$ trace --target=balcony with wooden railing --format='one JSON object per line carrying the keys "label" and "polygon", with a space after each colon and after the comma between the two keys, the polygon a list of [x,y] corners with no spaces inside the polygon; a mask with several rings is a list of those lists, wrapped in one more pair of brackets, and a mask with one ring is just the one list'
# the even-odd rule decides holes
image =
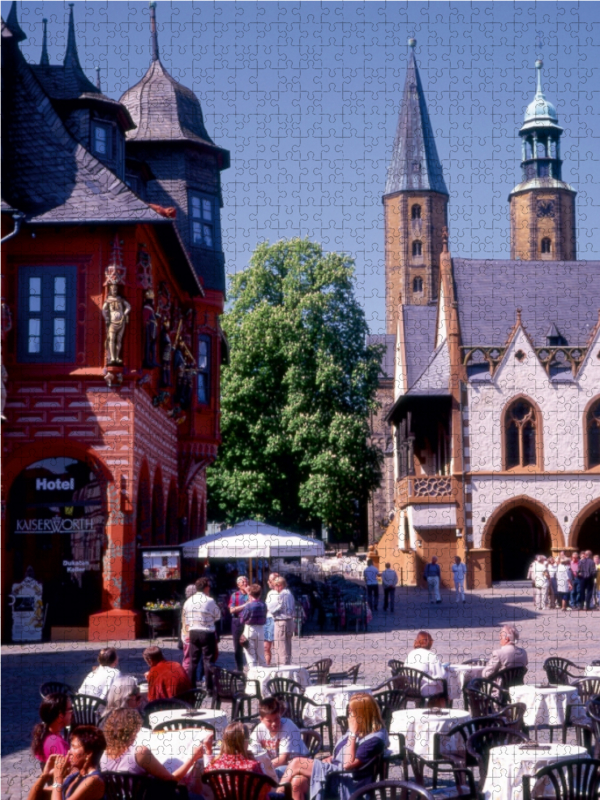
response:
{"label": "balcony with wooden railing", "polygon": [[408,505],[431,504],[446,504],[455,502],[457,487],[451,476],[433,475],[415,475],[402,478],[396,481],[396,497],[397,505],[401,507]]}

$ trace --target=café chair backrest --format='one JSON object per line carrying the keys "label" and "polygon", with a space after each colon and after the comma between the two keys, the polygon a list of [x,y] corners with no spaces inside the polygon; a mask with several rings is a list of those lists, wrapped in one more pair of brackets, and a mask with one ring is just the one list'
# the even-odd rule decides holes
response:
{"label": "caf\u00e9 chair backrest", "polygon": [[[583,668],[571,661],[560,657],[550,657],[544,661],[543,667],[549,683],[553,685],[570,685],[573,679],[582,678]],[[579,675],[575,674],[579,670]]]}
{"label": "caf\u00e9 chair backrest", "polygon": [[194,688],[180,694],[174,698],[190,704],[194,709],[200,709],[208,694],[206,690],[201,688]]}
{"label": "caf\u00e9 chair backrest", "polygon": [[481,791],[487,775],[490,751],[493,747],[523,743],[527,742],[528,738],[522,733],[511,728],[503,727],[491,727],[482,729],[476,732],[469,737],[466,744],[468,754],[475,760],[479,768],[479,785]]}
{"label": "caf\u00e9 chair backrest", "polygon": [[361,665],[360,663],[351,667],[346,671],[330,673],[330,683],[335,684],[355,684],[358,680]]}
{"label": "caf\u00e9 chair backrest", "polygon": [[309,752],[307,757],[314,759],[321,749],[322,745],[322,737],[318,732],[313,730],[301,729],[301,734],[303,741]]}
{"label": "caf\u00e9 chair backrest", "polygon": [[329,683],[330,670],[333,662],[331,658],[324,658],[307,667],[307,669],[312,685],[324,685]]}
{"label": "caf\u00e9 chair backrest", "polygon": [[71,697],[73,710],[71,728],[72,729],[80,725],[90,725],[97,726],[100,720],[101,715],[106,706],[106,701],[94,696],[82,694],[76,694]]}
{"label": "caf\u00e9 chair backrest", "polygon": [[[525,775],[522,780],[523,788],[523,800],[529,800],[542,796],[550,796],[556,800],[597,800],[600,790],[600,760],[585,758],[572,758],[551,764],[539,770],[532,776]],[[535,790],[539,786],[540,794]]]}
{"label": "caf\u00e9 chair backrest", "polygon": [[156,712],[165,711],[190,710],[193,709],[191,705],[185,701],[177,698],[165,698],[167,699],[162,699],[151,701],[145,706],[143,713],[143,727],[150,728],[150,715]]}
{"label": "caf\u00e9 chair backrest", "polygon": [[[265,788],[275,790],[278,786],[272,779],[265,775],[243,770],[216,770],[203,772],[202,780],[212,792],[215,800],[261,800],[265,793]],[[287,797],[291,797],[291,793],[288,792]]]}
{"label": "caf\u00e9 chair backrest", "polygon": [[47,681],[40,688],[40,695],[44,698],[51,694],[55,693],[73,695],[74,691],[70,685],[57,681]]}
{"label": "caf\u00e9 chair backrest", "polygon": [[299,683],[291,679],[278,676],[267,681],[266,688],[269,695],[277,696],[283,693],[291,693],[304,694],[304,687]]}
{"label": "caf\u00e9 chair backrest", "polygon": [[167,720],[160,723],[153,728],[153,732],[165,732],[189,729],[203,729],[215,734],[215,727],[209,723],[200,720],[196,720],[188,718],[179,718],[177,719]]}
{"label": "caf\u00e9 chair backrest", "polygon": [[582,704],[585,705],[595,696],[600,694],[600,678],[592,677],[584,678],[578,681],[577,686],[577,693]]}
{"label": "caf\u00e9 chair backrest", "polygon": [[141,775],[132,773],[107,771],[101,774],[105,785],[105,791],[104,800],[185,800],[189,797],[187,788],[174,782],[159,780],[148,775]]}
{"label": "caf\u00e9 chair backrest", "polygon": [[435,795],[430,792],[426,789],[414,783],[406,781],[397,781],[389,780],[367,785],[353,793],[348,800],[435,800]]}
{"label": "caf\u00e9 chair backrest", "polygon": [[373,697],[376,701],[380,709],[383,720],[388,731],[392,720],[392,716],[394,712],[406,708],[407,702],[407,698],[406,693],[399,690],[386,690],[373,693]]}
{"label": "caf\u00e9 chair backrest", "polygon": [[404,665],[404,661],[396,659],[391,659],[387,665],[391,672],[392,677],[396,676],[400,670]]}
{"label": "caf\u00e9 chair backrest", "polygon": [[495,682],[499,684],[505,689],[509,689],[514,686],[519,686],[524,684],[524,678],[528,671],[527,667],[522,666],[520,667],[511,667],[500,670],[494,677]]}

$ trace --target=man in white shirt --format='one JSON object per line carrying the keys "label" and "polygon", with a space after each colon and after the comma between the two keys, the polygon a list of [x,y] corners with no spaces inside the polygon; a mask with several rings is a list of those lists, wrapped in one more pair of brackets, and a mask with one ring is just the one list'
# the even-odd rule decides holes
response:
{"label": "man in white shirt", "polygon": [[292,757],[308,756],[308,752],[298,728],[291,720],[281,716],[280,703],[275,697],[267,697],[259,703],[259,712],[260,722],[251,733],[250,746],[261,746],[267,753],[279,777],[283,775],[286,766]]}
{"label": "man in white shirt", "polygon": [[391,613],[394,613],[395,590],[398,583],[398,577],[396,572],[391,568],[391,563],[385,563],[385,570],[381,573],[381,577],[384,594],[384,612],[387,612],[389,606]]}
{"label": "man in white shirt", "polygon": [[287,581],[280,576],[274,580],[274,586],[277,593],[274,597],[269,593],[267,600],[267,607],[274,619],[274,643],[275,657],[277,665],[288,665],[292,663],[292,643],[295,609],[295,599],[287,587]]}
{"label": "man in white shirt", "polygon": [[546,558],[542,555],[538,555],[533,563],[531,567],[531,577],[533,582],[534,592],[534,601],[535,609],[539,611],[545,610],[548,597],[550,580],[546,564]]}
{"label": "man in white shirt", "polygon": [[121,677],[121,672],[118,668],[118,655],[114,648],[110,647],[100,650],[98,657],[98,662],[99,666],[95,667],[85,678],[80,688],[78,693],[96,697],[106,701],[110,689],[115,678]]}
{"label": "man in white shirt", "polygon": [[373,566],[373,562],[369,559],[367,562],[367,566],[363,573],[364,578],[367,590],[367,596],[368,602],[371,608],[372,612],[378,611],[379,591],[378,579],[379,573],[376,567]]}
{"label": "man in white shirt", "polygon": [[453,565],[452,566],[452,570],[456,593],[456,602],[459,603],[461,599],[464,604],[465,602],[464,582],[467,570],[466,566],[462,561],[460,556],[455,556]]}
{"label": "man in white shirt", "polygon": [[196,674],[198,665],[201,659],[203,664],[207,690],[212,693],[213,683],[211,668],[216,659],[216,637],[215,622],[221,619],[221,613],[219,607],[209,595],[210,589],[210,580],[204,576],[196,581],[196,593],[187,599],[182,609],[184,622],[183,627],[184,635],[189,633],[190,653],[190,670],[189,674],[192,686],[196,687]]}

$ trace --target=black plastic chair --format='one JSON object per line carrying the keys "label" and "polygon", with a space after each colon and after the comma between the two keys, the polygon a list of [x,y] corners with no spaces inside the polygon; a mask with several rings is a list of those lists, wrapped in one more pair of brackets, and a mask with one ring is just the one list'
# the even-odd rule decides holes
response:
{"label": "black plastic chair", "polygon": [[510,667],[501,670],[494,675],[494,681],[499,684],[505,689],[509,689],[515,686],[519,686],[524,684],[524,678],[528,671],[527,667]]}
{"label": "black plastic chair", "polygon": [[497,714],[491,715],[490,719],[496,718],[502,721],[503,727],[508,727],[526,733],[528,732],[524,723],[524,718],[527,708],[525,703],[520,702],[518,703],[510,704],[504,707]]}
{"label": "black plastic chair", "polygon": [[[501,718],[487,716],[466,720],[453,726],[447,733],[434,734],[434,760],[446,759],[456,767],[465,767],[472,768],[478,766],[478,761],[467,752],[467,744],[468,738],[478,731],[494,727],[505,727]],[[462,742],[458,750],[450,749],[450,743],[454,737],[458,737]]]}
{"label": "black plastic chair", "polygon": [[350,779],[357,782],[370,779],[373,784],[385,780],[386,776],[386,762],[383,754],[375,756],[364,764],[357,770],[337,770],[327,775],[323,793],[326,800],[339,800],[338,786],[340,781],[345,782]]}
{"label": "black plastic chair", "polygon": [[324,658],[307,667],[307,669],[312,685],[324,685],[329,683],[330,670],[333,662],[331,658]]}
{"label": "black plastic chair", "polygon": [[509,692],[500,685],[488,680],[482,679],[473,679],[466,685],[464,690],[465,704],[472,718],[491,716],[501,712],[503,708],[510,704],[511,700]]}
{"label": "black plastic chair", "polygon": [[432,680],[431,676],[424,672],[411,668],[403,666],[393,678],[395,688],[401,690],[406,696],[406,700],[414,702],[417,708],[423,708],[430,700],[442,699],[448,703],[448,696],[447,683],[445,679],[434,679],[438,682],[442,684],[442,691],[423,697],[423,690],[424,686],[430,685]]}
{"label": "black plastic chair", "polygon": [[[458,767],[451,762],[443,759],[432,761],[425,759],[407,747],[406,754],[409,767],[413,774],[414,783],[431,791],[436,795],[442,790],[444,799],[449,800],[456,797],[460,797],[464,800],[478,800],[478,793],[474,778],[471,770],[464,767]],[[431,786],[426,786],[426,770],[432,771]],[[439,788],[440,777],[445,786]]]}
{"label": "black plastic chair", "polygon": [[[202,780],[211,790],[216,800],[260,800],[265,788],[276,789],[277,785],[272,779],[265,775],[242,770],[216,770],[204,772]],[[287,785],[285,794],[278,797],[291,798],[291,786]]]}
{"label": "black plastic chair", "polygon": [[259,698],[255,695],[247,694],[243,692],[235,695],[232,707],[231,722],[236,721],[252,725],[258,723],[260,719],[258,710],[252,711],[252,705],[253,701],[258,701]]}
{"label": "black plastic chair", "polygon": [[94,696],[82,694],[76,694],[71,697],[72,702],[73,712],[71,726],[71,730],[80,725],[90,725],[97,726],[101,716],[106,706],[106,701]]}
{"label": "black plastic chair", "polygon": [[192,708],[199,709],[201,708],[204,701],[208,695],[207,691],[202,688],[194,688],[180,694],[174,698],[181,700],[190,704]]}
{"label": "black plastic chair", "polygon": [[192,718],[179,718],[175,719],[164,721],[153,728],[153,733],[158,732],[173,731],[189,729],[204,729],[215,734],[215,727],[211,724],[200,720],[196,720]]}
{"label": "black plastic chair", "polygon": [[329,682],[334,685],[347,684],[355,684],[358,680],[361,665],[360,663],[351,667],[346,671],[330,673]]}
{"label": "black plastic chair", "polygon": [[143,727],[147,728],[151,727],[149,719],[151,714],[162,711],[192,710],[192,706],[188,703],[180,699],[174,698],[167,699],[160,699],[149,702],[145,707],[143,713]]}
{"label": "black plastic chair", "polygon": [[[523,800],[530,800],[537,797],[548,796],[548,784],[550,784],[552,792],[551,796],[557,800],[597,800],[600,793],[600,760],[584,758],[573,758],[548,765],[537,772],[532,776],[525,775],[522,780],[523,786]],[[536,793],[536,788],[539,783],[540,793]]]}
{"label": "black plastic chair", "polygon": [[[548,683],[555,685],[570,685],[584,676],[584,669],[573,662],[560,657],[550,657],[543,663],[543,668],[547,675]],[[572,671],[578,671],[578,674]]]}
{"label": "black plastic chair", "polygon": [[[284,705],[283,715],[291,720],[299,729],[313,730],[317,730],[323,742],[325,739],[324,732],[327,731],[328,737],[328,744],[332,750],[334,745],[333,738],[331,708],[329,704],[318,704],[303,695],[293,693],[282,693],[276,696]],[[312,724],[307,724],[304,719],[308,707],[321,709],[325,716],[325,720]]]}
{"label": "black plastic chair", "polygon": [[183,785],[168,781],[159,780],[150,776],[123,772],[116,772],[108,771],[101,774],[105,785],[105,791],[104,800],[185,800],[189,797],[187,788]]}
{"label": "black plastic chair", "polygon": [[426,789],[414,783],[406,781],[383,781],[367,785],[353,793],[348,800],[435,800],[435,796]]}
{"label": "black plastic chair", "polygon": [[467,741],[467,751],[472,758],[476,760],[479,768],[479,788],[482,792],[487,775],[490,750],[494,747],[505,745],[519,744],[527,742],[528,738],[523,734],[511,728],[501,727],[490,727],[479,730],[469,737]]}
{"label": "black plastic chair", "polygon": [[600,759],[600,702],[596,701],[593,699],[587,703],[587,713],[590,720],[590,725],[591,737],[594,741],[590,741],[591,754],[595,759]]}
{"label": "black plastic chair", "polygon": [[314,759],[321,750],[322,748],[322,736],[315,730],[301,729],[301,735],[304,743],[308,750],[308,758]]}
{"label": "black plastic chair", "polygon": [[40,688],[40,695],[44,698],[51,694],[55,693],[71,695],[75,694],[75,693],[71,686],[65,683],[54,681],[47,681]]}
{"label": "black plastic chair", "polygon": [[232,713],[236,695],[246,693],[245,687],[246,683],[243,673],[235,671],[230,671],[218,666],[213,666],[212,669],[213,680],[212,707],[219,710],[223,701],[231,703]]}
{"label": "black plastic chair", "polygon": [[267,692],[269,695],[276,696],[286,693],[291,693],[304,694],[304,687],[299,683],[290,679],[282,677],[276,677],[269,680],[266,685]]}
{"label": "black plastic chair", "polygon": [[394,712],[406,708],[407,702],[407,698],[405,693],[399,690],[386,690],[373,693],[373,699],[375,699],[380,709],[383,721],[388,731],[392,720],[392,716]]}
{"label": "black plastic chair", "polygon": [[396,676],[401,668],[404,666],[404,662],[400,660],[395,659],[391,659],[387,664],[387,665],[391,672],[392,677]]}

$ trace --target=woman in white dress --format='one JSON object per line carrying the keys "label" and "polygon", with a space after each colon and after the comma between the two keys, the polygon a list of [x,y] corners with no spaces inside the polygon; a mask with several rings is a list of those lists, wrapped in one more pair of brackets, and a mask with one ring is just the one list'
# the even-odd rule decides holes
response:
{"label": "woman in white dress", "polygon": [[[418,670],[428,675],[432,678],[423,682],[421,693],[425,699],[443,691],[442,679],[446,679],[446,671],[441,659],[432,649],[433,639],[427,631],[420,631],[415,638],[413,650],[409,652],[404,662],[404,666]],[[428,701],[430,706],[445,706],[445,701],[441,699]]]}

